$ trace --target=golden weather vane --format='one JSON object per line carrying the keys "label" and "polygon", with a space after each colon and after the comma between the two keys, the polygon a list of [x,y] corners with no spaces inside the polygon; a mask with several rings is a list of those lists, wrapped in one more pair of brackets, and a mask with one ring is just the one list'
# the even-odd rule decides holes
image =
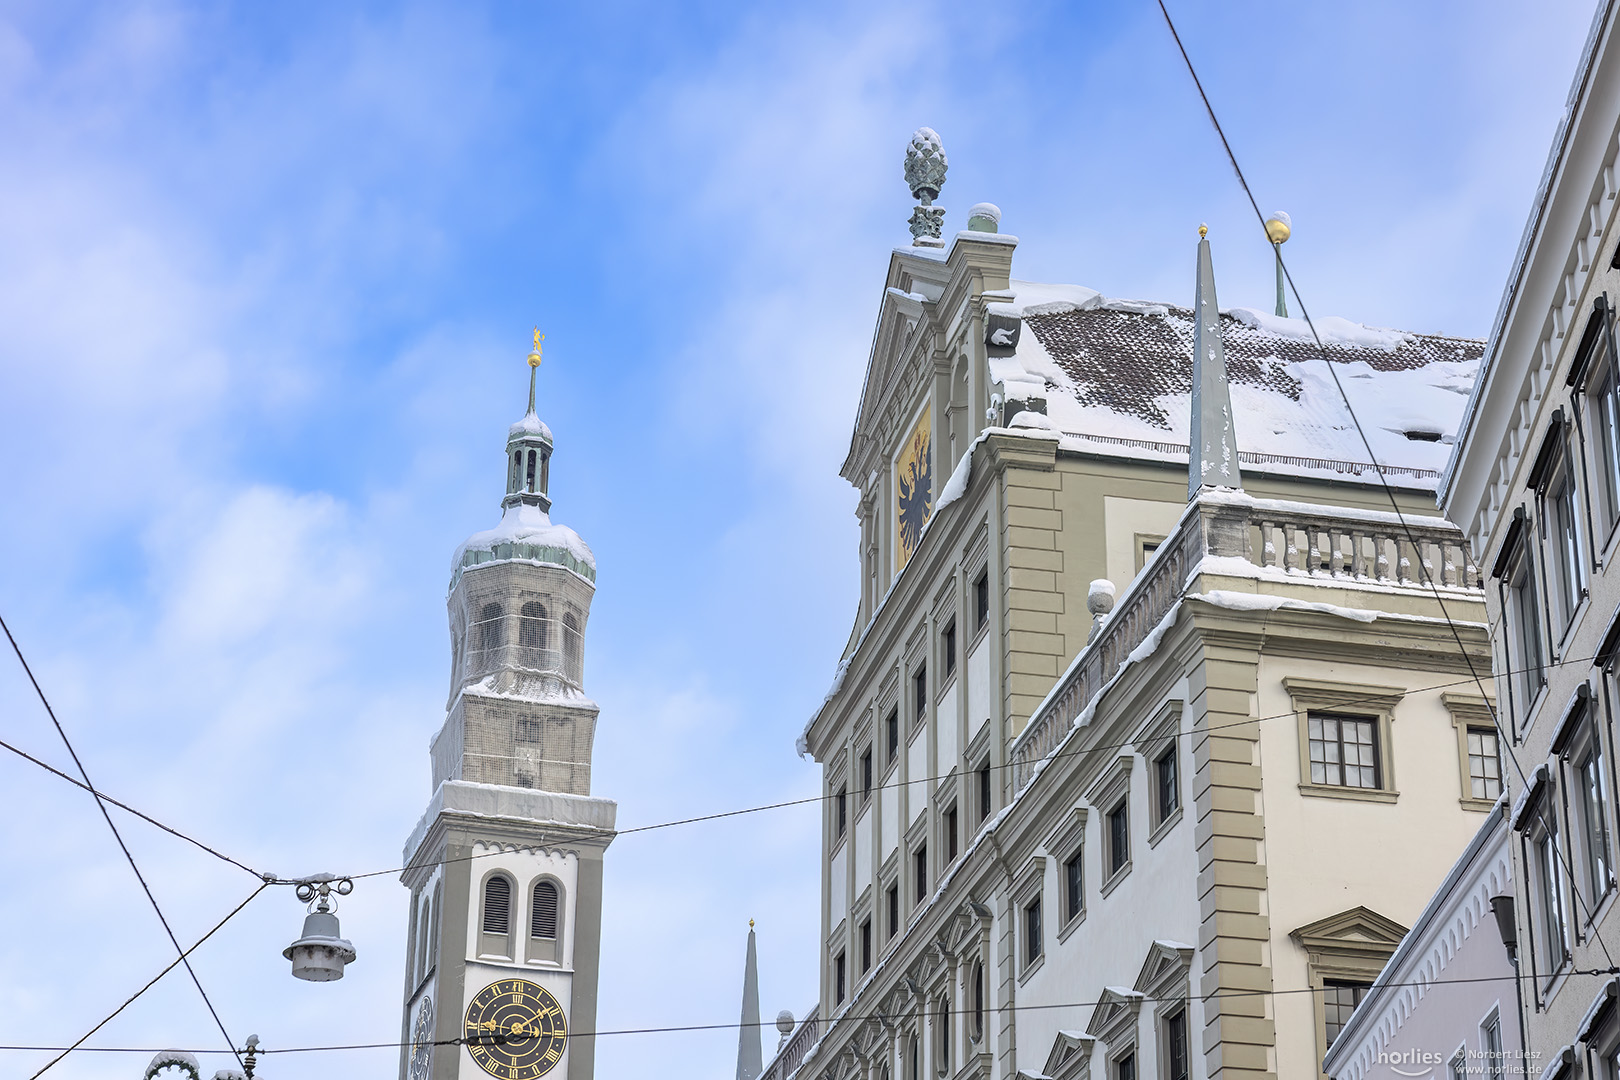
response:
{"label": "golden weather vane", "polygon": [[537,370],[542,361],[542,344],[544,337],[536,326],[533,331],[533,348],[526,359],[531,369],[531,380],[529,398],[529,413],[535,413],[535,386]]}

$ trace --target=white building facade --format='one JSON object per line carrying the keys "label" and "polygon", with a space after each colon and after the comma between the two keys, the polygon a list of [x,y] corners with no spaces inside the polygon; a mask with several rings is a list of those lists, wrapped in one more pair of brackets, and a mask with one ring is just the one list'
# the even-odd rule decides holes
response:
{"label": "white building facade", "polygon": [[1447,516],[1463,525],[1473,554],[1486,569],[1495,677],[1511,798],[1511,845],[1527,1041],[1547,1077],[1620,1075],[1620,1019],[1614,1007],[1620,924],[1614,912],[1616,657],[1620,636],[1620,575],[1613,572],[1620,526],[1620,368],[1615,347],[1614,304],[1620,297],[1615,208],[1620,189],[1620,52],[1615,43],[1616,4],[1600,2],[1537,196],[1499,308],[1484,361],[1440,494]]}
{"label": "white building facade", "polygon": [[[1252,311],[1220,312],[1204,272],[1194,310],[1012,279],[1016,238],[998,231],[999,211],[982,204],[948,243],[927,230],[943,167],[912,220],[917,243],[893,253],[845,476],[861,491],[862,585],[859,614],[833,688],[801,739],[824,772],[821,1004],[784,1050],[801,1080],[1048,1077],[1057,1080],[1319,1075],[1323,1053],[1499,795],[1487,700],[1466,673],[1489,662],[1480,575],[1453,526],[1433,515],[1433,488],[1479,359],[1481,342],[1354,327],[1317,354],[1302,323]],[[1212,484],[1188,448],[1200,342],[1223,348],[1240,475]],[[1327,362],[1360,380],[1399,517],[1330,393]],[[913,155],[944,157],[927,129],[913,139]]]}

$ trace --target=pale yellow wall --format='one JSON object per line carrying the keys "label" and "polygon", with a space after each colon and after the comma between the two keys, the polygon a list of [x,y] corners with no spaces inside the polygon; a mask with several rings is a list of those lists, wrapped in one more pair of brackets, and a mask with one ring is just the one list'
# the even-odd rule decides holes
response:
{"label": "pale yellow wall", "polygon": [[[1261,657],[1255,709],[1261,720],[1260,750],[1274,986],[1279,992],[1309,986],[1305,952],[1288,936],[1295,929],[1362,904],[1410,929],[1452,865],[1486,818],[1484,813],[1462,808],[1457,734],[1439,689],[1425,689],[1467,678],[1457,674],[1296,658]],[[1288,677],[1405,689],[1408,693],[1395,707],[1391,737],[1397,802],[1390,804],[1301,795],[1298,728],[1282,679]],[[1277,1023],[1278,1077],[1319,1076],[1312,999],[1305,993],[1283,993],[1273,998]],[[1446,686],[1452,692],[1469,691],[1469,686]]]}
{"label": "pale yellow wall", "polygon": [[1106,576],[1115,586],[1117,592],[1123,592],[1138,571],[1139,536],[1168,537],[1174,530],[1186,508],[1185,503],[1157,501],[1113,496],[1104,496],[1104,515],[1106,551]]}

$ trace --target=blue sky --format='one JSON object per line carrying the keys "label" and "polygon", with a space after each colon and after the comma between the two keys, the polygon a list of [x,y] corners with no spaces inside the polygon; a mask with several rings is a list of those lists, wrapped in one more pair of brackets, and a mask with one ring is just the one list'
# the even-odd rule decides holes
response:
{"label": "blue sky", "polygon": [[[856,598],[854,492],[839,478],[890,248],[908,240],[902,149],[915,126],[936,127],[950,157],[947,230],[981,199],[1001,205],[1021,278],[1080,283],[1117,296],[1189,301],[1197,224],[1209,222],[1223,304],[1269,303],[1269,258],[1153,3],[831,4],[418,5],[0,2],[0,604],[99,786],[259,867],[285,874],[390,868],[429,795],[426,742],[442,721],[449,657],[443,604],[452,549],[498,518],[504,427],[523,410],[529,327],[547,332],[540,411],[555,432],[554,513],[595,547],[601,572],[587,643],[587,691],[602,704],[594,782],[628,827],[816,792],[817,774],[792,751],[847,639]],[[1590,2],[1481,3],[1170,4],[1262,204],[1292,212],[1291,266],[1313,312],[1413,330],[1486,334],[1591,15]],[[737,1015],[746,920],[758,919],[764,1014],[815,1000],[818,815],[813,806],[623,837],[608,851],[601,1027],[731,1022]],[[170,948],[87,796],[5,754],[0,825],[0,1044],[70,1041],[167,963]],[[197,955],[197,968],[233,1035],[280,1047],[397,1038],[405,891],[388,877],[366,879],[341,911],[361,957],[340,984],[296,983],[280,955],[303,911],[283,889],[265,893]],[[250,877],[127,818],[120,821],[182,939],[193,939],[253,889]],[[729,1076],[737,1036],[725,1032],[604,1038],[599,1075]],[[97,1037],[101,1045],[212,1047],[219,1038],[183,974],[173,974]],[[14,662],[0,661],[0,737],[64,766],[68,760]],[[393,1075],[393,1050],[272,1058],[266,1076]],[[135,1076],[144,1058],[75,1054],[51,1076]],[[0,1052],[6,1076],[41,1057]]]}

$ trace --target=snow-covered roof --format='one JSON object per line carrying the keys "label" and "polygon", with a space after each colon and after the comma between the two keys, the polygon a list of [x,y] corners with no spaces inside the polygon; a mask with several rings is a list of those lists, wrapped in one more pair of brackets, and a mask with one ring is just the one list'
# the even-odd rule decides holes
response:
{"label": "snow-covered roof", "polygon": [[550,429],[532,410],[509,427],[508,441],[528,435],[538,436],[549,443],[553,441]]}
{"label": "snow-covered roof", "polygon": [[[1241,462],[1245,469],[1301,475],[1371,473],[1367,452],[1326,366],[1331,362],[1364,427],[1374,455],[1403,485],[1432,488],[1446,462],[1479,367],[1484,345],[1482,340],[1381,329],[1334,317],[1315,319],[1320,351],[1306,321],[1240,308],[1222,312],[1221,325]],[[1011,300],[990,305],[991,314],[1020,316],[1023,326],[1011,355],[990,358],[991,374],[1014,400],[1044,396],[1051,425],[1071,448],[1105,454],[1185,460],[1189,435],[1193,317],[1191,309],[1160,303],[1109,299],[1087,288],[1013,281]]]}
{"label": "snow-covered roof", "polygon": [[591,549],[575,531],[564,525],[554,524],[546,513],[535,506],[517,503],[505,509],[501,522],[495,528],[473,534],[456,551],[452,561],[452,590],[464,570],[487,563],[514,560],[553,564],[565,567],[594,583],[596,575],[596,566]]}

